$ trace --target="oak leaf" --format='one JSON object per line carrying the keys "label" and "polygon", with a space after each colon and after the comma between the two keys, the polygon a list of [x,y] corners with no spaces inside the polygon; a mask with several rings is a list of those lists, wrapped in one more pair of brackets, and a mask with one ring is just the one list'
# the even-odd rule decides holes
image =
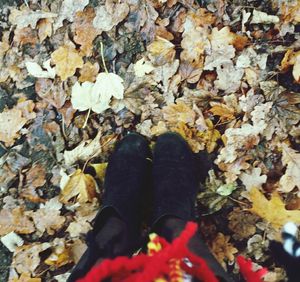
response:
{"label": "oak leaf", "polygon": [[64,81],[69,77],[75,74],[75,72],[77,68],[81,68],[83,65],[83,60],[76,49],[68,45],[63,45],[65,46],[61,46],[58,50],[54,51],[51,55],[52,62],[56,65],[55,68],[57,75],[61,77],[62,81]]}
{"label": "oak leaf", "polygon": [[300,153],[299,153],[295,150],[294,150],[287,145],[283,143],[282,146],[282,162],[285,167],[286,165],[286,170],[284,174],[280,179],[279,183],[280,187],[279,191],[287,193],[291,191],[296,187],[300,190]]}
{"label": "oak leaf", "polygon": [[230,240],[230,236],[227,236],[219,232],[214,240],[212,241],[211,246],[211,250],[221,265],[225,266],[225,259],[231,262],[232,261],[234,260],[234,255],[239,251],[229,242]]}
{"label": "oak leaf", "polygon": [[70,177],[68,181],[64,187],[63,188],[60,194],[60,201],[63,203],[67,204],[72,200],[74,199],[80,203],[91,202],[96,196],[97,184],[96,182],[92,176],[88,174],[84,174],[80,169],[77,169]]}
{"label": "oak leaf", "polygon": [[279,229],[283,227],[284,224],[291,221],[296,224],[300,224],[300,211],[296,210],[286,210],[285,205],[280,196],[277,192],[272,193],[270,200],[266,199],[264,195],[256,188],[252,188],[249,192],[249,198],[252,202],[252,208],[248,210],[253,213],[258,215],[269,223],[275,228]]}
{"label": "oak leaf", "polygon": [[242,172],[239,177],[245,186],[248,192],[249,191],[254,187],[259,188],[263,185],[262,184],[266,183],[267,177],[266,175],[261,175],[261,168],[257,167],[258,168],[253,168],[251,172],[250,173]]}

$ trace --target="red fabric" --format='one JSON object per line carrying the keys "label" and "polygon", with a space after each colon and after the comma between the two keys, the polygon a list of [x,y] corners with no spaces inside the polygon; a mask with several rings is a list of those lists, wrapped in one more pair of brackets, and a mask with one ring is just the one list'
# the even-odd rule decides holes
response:
{"label": "red fabric", "polygon": [[[197,229],[197,225],[193,222],[189,222],[184,230],[179,237],[174,240],[171,244],[166,241],[162,238],[158,239],[163,248],[158,252],[150,254],[152,255],[140,254],[131,258],[125,257],[118,257],[114,259],[106,259],[99,264],[92,268],[84,278],[78,280],[77,282],[98,282],[103,280],[106,278],[112,278],[112,281],[137,282],[135,281],[151,282],[160,277],[165,277],[167,278],[171,271],[169,261],[172,259],[178,259],[181,263],[181,268],[187,273],[195,277],[204,282],[217,282],[218,280],[207,264],[205,260],[195,255],[188,250],[187,245],[190,239],[195,233]],[[238,262],[241,272],[248,282],[261,282],[261,276],[267,273],[265,269],[255,272],[252,271],[252,262],[242,257],[238,257]],[[188,258],[192,265],[190,268],[185,262],[184,264],[184,258]]]}

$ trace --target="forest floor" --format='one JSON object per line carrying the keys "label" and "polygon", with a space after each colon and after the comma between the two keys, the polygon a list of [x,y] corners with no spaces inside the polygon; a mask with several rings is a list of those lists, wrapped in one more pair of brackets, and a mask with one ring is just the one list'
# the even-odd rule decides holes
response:
{"label": "forest floor", "polygon": [[269,271],[264,281],[284,281],[286,275],[282,267],[276,264],[269,248],[270,240],[281,240],[281,229],[288,220],[300,225],[300,125],[300,34],[300,1],[288,1],[221,0],[215,1],[169,0],[26,0],[20,1],[0,1],[0,237],[0,281],[64,281],[86,247],[84,239],[100,206],[104,174],[108,158],[116,141],[129,132],[135,131],[145,136],[154,144],[157,136],[167,131],[176,131],[185,138],[194,152],[212,163],[204,162],[198,174],[209,173],[197,196],[197,219],[208,245],[222,266],[239,281],[237,254],[251,258],[257,268],[266,267]]}

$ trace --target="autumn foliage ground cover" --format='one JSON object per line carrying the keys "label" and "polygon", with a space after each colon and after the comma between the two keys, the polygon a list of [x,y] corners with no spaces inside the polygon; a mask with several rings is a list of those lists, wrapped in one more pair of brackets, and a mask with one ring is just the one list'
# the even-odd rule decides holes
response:
{"label": "autumn foliage ground cover", "polygon": [[85,249],[84,234],[91,229],[91,223],[101,203],[102,184],[107,160],[114,143],[129,131],[136,131],[147,137],[154,143],[157,135],[170,130],[178,132],[187,140],[195,153],[209,153],[214,165],[199,193],[197,207],[200,226],[211,249],[223,267],[233,274],[239,272],[235,259],[238,253],[252,259],[258,268],[267,267],[270,271],[265,277],[265,281],[280,281],[286,277],[282,268],[275,264],[268,248],[270,240],[280,240],[280,229],[289,219],[300,225],[299,185],[300,181],[300,108],[300,72],[299,1],[259,1],[125,0],[28,0],[24,1],[1,1],[0,18],[0,185],[1,281],[64,281],[71,268]]}

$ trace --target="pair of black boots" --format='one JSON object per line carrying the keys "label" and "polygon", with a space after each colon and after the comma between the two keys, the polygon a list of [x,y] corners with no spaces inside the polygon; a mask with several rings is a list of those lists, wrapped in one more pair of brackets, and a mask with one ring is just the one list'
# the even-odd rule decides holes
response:
{"label": "pair of black boots", "polygon": [[[111,258],[122,255],[130,256],[137,248],[140,241],[140,230],[144,215],[144,211],[148,210],[149,200],[151,198],[151,208],[149,221],[153,231],[171,241],[181,233],[185,226],[186,222],[194,218],[194,205],[200,179],[196,169],[194,155],[185,140],[175,133],[166,133],[158,137],[152,156],[148,141],[140,135],[132,133],[123,138],[116,146],[109,160],[104,183],[103,207],[96,217],[93,230],[87,235],[88,248],[70,275],[68,282],[72,282],[82,277],[99,261],[104,258]],[[220,276],[227,276],[209,252],[206,245],[197,237],[192,244],[199,250],[198,254],[207,259],[210,267]]]}

